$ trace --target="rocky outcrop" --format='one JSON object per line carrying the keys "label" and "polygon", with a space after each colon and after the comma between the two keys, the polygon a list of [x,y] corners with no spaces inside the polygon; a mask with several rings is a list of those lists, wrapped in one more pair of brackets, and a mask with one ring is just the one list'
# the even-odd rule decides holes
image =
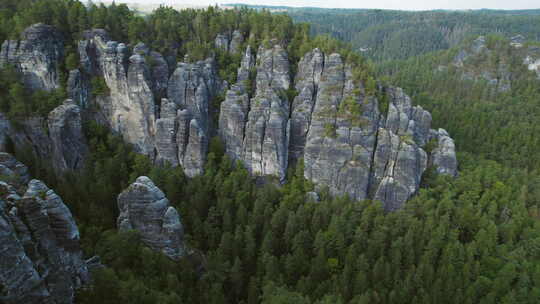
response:
{"label": "rocky outcrop", "polygon": [[38,158],[48,161],[58,173],[62,173],[68,170],[78,170],[84,167],[85,160],[88,155],[88,146],[82,128],[81,108],[69,99],[49,113],[48,118],[36,117],[31,117],[19,120],[15,126],[4,114],[0,113],[0,151],[6,152],[15,150],[20,151],[25,151],[28,149]]}
{"label": "rocky outcrop", "polygon": [[[26,168],[9,154],[0,153],[0,167],[3,171],[0,186],[1,191],[0,198],[0,284],[3,288],[0,300],[4,303],[73,303],[75,290],[81,286],[89,280],[88,268],[79,245],[79,232],[71,212],[56,193],[39,180],[29,180]],[[8,171],[14,172],[12,176]]]}
{"label": "rocky outcrop", "polygon": [[235,30],[232,34],[218,34],[214,41],[214,46],[218,49],[231,53],[237,53],[241,51],[241,48],[244,41],[244,36],[239,30]]}
{"label": "rocky outcrop", "polygon": [[85,72],[93,77],[103,78],[109,90],[109,104],[106,110],[108,123],[112,129],[123,137],[128,143],[133,144],[137,152],[152,156],[154,151],[155,115],[156,108],[154,101],[154,83],[144,55],[136,53],[132,56],[125,44],[108,40],[108,36],[101,30],[95,30],[84,33],[88,39],[79,42],[79,50],[81,61],[81,65],[85,70]]}
{"label": "rocky outcrop", "polygon": [[91,91],[90,87],[90,83],[87,76],[78,69],[70,70],[67,85],[67,90],[69,98],[72,100],[83,109],[88,108],[89,104]]}
{"label": "rocky outcrop", "polygon": [[0,53],[0,66],[12,65],[22,72],[23,80],[27,88],[35,90],[52,90],[60,87],[60,73],[59,66],[63,59],[64,53],[63,40],[60,32],[51,26],[40,23],[28,27],[23,33],[20,41],[12,40],[5,41],[2,45]]}
{"label": "rocky outcrop", "polygon": [[31,117],[17,121],[16,126],[2,113],[0,113],[0,151],[5,152],[13,152],[13,148],[20,151],[30,148],[32,153],[41,159],[50,159],[51,153],[51,142],[47,132],[47,120],[41,117]]}
{"label": "rocky outcrop", "polygon": [[220,133],[226,144],[227,153],[234,159],[241,160],[248,170],[254,175],[267,176],[276,176],[282,181],[284,180],[288,162],[289,130],[289,103],[286,93],[290,86],[289,63],[286,51],[280,45],[276,44],[271,48],[260,47],[257,56],[257,73],[255,82],[256,86],[254,97],[250,100],[245,90],[246,72],[250,70],[252,62],[249,47],[246,52],[239,73],[239,83],[227,93],[220,115]]}
{"label": "rocky outcrop", "polygon": [[[177,156],[177,160],[172,160],[172,164],[177,163],[181,165],[188,176],[194,176],[202,173],[206,158],[209,138],[212,131],[212,126],[210,121],[211,101],[222,90],[223,84],[217,75],[216,65],[214,59],[209,59],[193,63],[181,62],[169,79],[168,88],[168,100],[176,106],[180,111],[177,112],[176,118],[175,129],[171,129],[171,135],[176,138]],[[172,118],[170,114],[166,119],[160,123],[164,124],[166,120],[170,122]],[[168,109],[173,105],[166,105]]]}
{"label": "rocky outcrop", "polygon": [[431,154],[430,164],[437,169],[438,174],[444,174],[452,176],[457,176],[457,162],[456,157],[455,144],[452,138],[448,134],[446,130],[442,129],[438,129],[437,131],[432,130],[432,139],[436,140],[438,144],[434,149]]}
{"label": "rocky outcrop", "polygon": [[[361,82],[354,80],[351,66],[345,63],[339,54],[325,54],[318,49],[308,52],[298,64],[298,72],[295,78],[295,88],[298,94],[293,100],[290,114],[285,92],[290,84],[286,55],[278,45],[271,49],[261,48],[258,53],[255,97],[249,99],[241,74],[250,68],[243,64],[239,71],[239,82],[228,91],[220,112],[220,135],[225,144],[227,154],[234,159],[241,160],[253,175],[271,175],[283,179],[289,160],[293,162],[303,158],[305,177],[315,183],[318,188],[327,187],[333,195],[346,195],[356,200],[371,199],[382,201],[386,210],[396,210],[418,190],[422,175],[430,163],[442,174],[456,175],[457,164],[453,142],[444,130],[431,130],[431,115],[419,106],[413,106],[409,97],[399,88],[379,88],[382,101],[367,93]],[[433,140],[436,147],[430,156],[423,148]],[[385,113],[380,113],[380,103],[387,104]],[[242,62],[250,62],[248,53]]]}
{"label": "rocky outcrop", "polygon": [[85,137],[83,133],[81,113],[80,107],[73,102],[74,101],[69,99],[49,113],[48,124],[49,136],[51,140],[53,167],[61,172],[69,169],[76,170],[83,168],[85,160],[89,152]]}
{"label": "rocky outcrop", "polygon": [[161,252],[176,261],[185,255],[185,248],[183,238],[183,229],[178,212],[172,207],[162,191],[147,177],[141,176],[123,192],[118,197],[118,206],[120,214],[117,220],[117,224],[120,231],[134,230],[139,232],[142,241],[153,250]]}

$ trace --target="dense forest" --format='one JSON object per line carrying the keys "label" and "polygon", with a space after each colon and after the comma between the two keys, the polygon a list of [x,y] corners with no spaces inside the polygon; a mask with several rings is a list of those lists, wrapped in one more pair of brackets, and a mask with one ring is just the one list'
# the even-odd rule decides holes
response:
{"label": "dense forest", "polygon": [[403,59],[433,51],[446,49],[456,46],[469,37],[493,33],[497,33],[509,37],[520,34],[531,40],[540,41],[540,10],[507,11],[491,10],[457,11],[448,11],[440,10],[419,12],[367,9],[333,9],[311,8],[269,7],[260,8],[275,10],[280,13],[285,12],[292,17],[295,22],[306,22],[311,23],[311,32],[316,35],[325,34],[347,42],[351,43],[356,50],[361,50],[364,55],[376,61]]}
{"label": "dense forest", "polygon": [[[154,167],[147,157],[134,153],[132,148],[104,127],[89,120],[84,127],[92,151],[87,166],[81,173],[57,176],[46,161],[37,159],[28,151],[14,151],[18,159],[30,167],[32,175],[42,179],[59,193],[75,215],[81,231],[84,252],[89,256],[98,254],[106,267],[94,273],[92,287],[79,290],[76,303],[482,303],[537,303],[540,296],[540,160],[536,155],[540,144],[536,135],[540,96],[538,81],[526,71],[513,81],[512,90],[496,94],[484,84],[462,79],[454,69],[438,74],[435,68],[457,52],[453,50],[404,61],[392,62],[376,70],[385,80],[403,86],[419,104],[431,111],[438,126],[448,128],[458,144],[460,171],[458,178],[424,175],[422,190],[401,210],[386,214],[380,203],[370,201],[356,202],[322,193],[320,202],[306,201],[306,193],[314,188],[303,176],[302,162],[289,171],[286,185],[257,184],[245,169],[232,163],[218,139],[213,138],[204,175],[188,179],[179,167]],[[328,52],[339,51],[373,81],[371,67],[346,44],[327,37],[311,38],[308,24],[294,24],[293,19],[285,15],[247,9],[225,10],[214,8],[176,11],[164,6],[146,17],[137,16],[124,5],[85,5],[77,1],[51,0],[11,0],[0,3],[0,40],[15,38],[26,26],[39,22],[55,25],[63,32],[68,48],[65,66],[73,66],[68,47],[74,48],[83,31],[90,28],[105,28],[115,39],[133,44],[142,41],[161,52],[183,59],[186,54],[195,59],[216,54],[222,78],[233,80],[240,59],[214,50],[215,35],[226,29],[243,28],[254,47],[271,39],[278,39],[286,45],[293,65],[311,48],[318,47]],[[147,175],[162,189],[181,215],[188,245],[194,251],[178,263],[143,246],[136,233],[118,233],[116,229],[116,196],[140,175]],[[0,78],[0,108],[15,119],[22,115],[41,114],[64,97],[61,89],[44,98],[30,94],[19,87],[16,72],[6,69]],[[522,19],[506,31],[535,34],[535,23]],[[486,27],[505,28],[506,22],[488,15]],[[442,39],[439,46],[410,51],[407,56],[451,45]],[[388,49],[385,45],[379,58],[395,58]],[[39,100],[51,100],[42,106]],[[394,52],[407,53],[397,48]]]}

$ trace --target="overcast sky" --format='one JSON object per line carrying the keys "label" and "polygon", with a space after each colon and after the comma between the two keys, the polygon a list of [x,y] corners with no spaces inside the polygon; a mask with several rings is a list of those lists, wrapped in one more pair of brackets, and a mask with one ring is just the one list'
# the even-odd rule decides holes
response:
{"label": "overcast sky", "polygon": [[400,0],[229,0],[164,0],[115,0],[119,2],[156,3],[161,3],[183,5],[202,5],[236,3],[295,6],[305,6],[333,8],[371,8],[390,9],[413,10],[444,9],[478,9],[482,8],[499,9],[527,9],[540,8],[540,0],[410,0],[406,1]]}

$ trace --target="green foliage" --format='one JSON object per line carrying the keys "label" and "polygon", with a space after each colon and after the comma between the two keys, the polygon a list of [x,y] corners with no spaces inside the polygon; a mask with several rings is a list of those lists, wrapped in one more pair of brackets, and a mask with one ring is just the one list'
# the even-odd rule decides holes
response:
{"label": "green foliage", "polygon": [[325,123],[324,126],[324,136],[327,137],[332,138],[336,138],[337,136],[337,132],[336,134],[337,129],[335,125],[336,124],[329,123]]}
{"label": "green foliage", "polygon": [[103,77],[96,76],[91,79],[91,91],[94,96],[108,96],[110,93],[110,89],[109,89],[105,80]]}
{"label": "green foliage", "polygon": [[346,96],[341,102],[339,106],[338,115],[342,118],[344,118],[350,121],[352,127],[362,127],[366,125],[366,121],[362,116],[362,104],[353,96]]}
{"label": "green foliage", "polygon": [[50,92],[39,90],[33,92],[25,88],[22,82],[22,76],[15,68],[8,66],[0,70],[0,111],[7,114],[9,118],[16,120],[32,116],[39,116],[46,117],[50,111],[62,103],[67,97],[63,88],[51,91]]}
{"label": "green foliage", "polygon": [[492,33],[497,33],[509,37],[519,34],[523,35],[529,39],[540,41],[540,14],[538,10],[520,11],[496,11],[482,10],[462,12],[456,11],[428,11],[418,12],[387,10],[358,9],[289,8],[282,8],[297,22],[311,22],[311,33],[317,35],[329,35],[352,44],[355,50],[360,50],[362,54],[374,60],[379,61],[405,59],[435,51],[447,49],[455,46],[472,36],[486,35]]}
{"label": "green foliage", "polygon": [[[29,149],[15,152],[18,159],[29,165],[32,176],[43,180],[61,196],[77,219],[85,255],[99,254],[107,267],[94,273],[92,287],[78,291],[76,303],[455,303],[535,303],[539,297],[540,184],[538,146],[538,85],[527,75],[514,81],[512,92],[494,96],[485,86],[464,81],[451,69],[447,75],[435,72],[438,61],[433,55],[409,62],[400,62],[380,70],[412,93],[416,102],[433,112],[434,124],[447,127],[463,153],[459,155],[460,173],[456,179],[434,175],[431,167],[422,178],[422,190],[399,211],[386,214],[379,203],[370,201],[354,202],[346,197],[332,197],[322,189],[319,203],[306,201],[306,193],[315,189],[305,178],[301,159],[288,173],[287,183],[279,187],[272,183],[256,183],[245,168],[225,155],[223,143],[216,137],[211,139],[205,174],[187,179],[181,168],[155,167],[149,158],[133,152],[133,148],[95,122],[85,122],[84,131],[90,147],[90,154],[84,170],[57,177],[45,160],[36,159]],[[326,52],[338,51],[352,64],[357,87],[364,87],[367,96],[376,96],[383,112],[387,112],[388,99],[371,74],[369,65],[340,43],[327,37],[309,38],[309,26],[293,23],[288,16],[245,9],[226,10],[214,9],[176,11],[164,6],[142,19],[121,5],[81,7],[77,1],[43,0],[24,7],[8,1],[14,8],[0,11],[0,22],[16,32],[29,22],[42,20],[59,26],[73,37],[88,27],[105,27],[120,41],[142,41],[163,52],[168,52],[175,45],[178,56],[190,55],[191,61],[204,58],[214,51],[212,43],[216,33],[240,28],[254,48],[273,37],[284,43],[289,52],[293,67],[301,56],[317,45]],[[149,176],[166,194],[170,202],[180,212],[187,245],[194,251],[176,263],[144,246],[136,232],[116,232],[117,195],[140,175]],[[7,112],[28,113],[37,110],[15,71],[0,73],[0,107]],[[225,79],[232,80],[239,61],[235,56],[216,53],[220,71]],[[337,114],[360,116],[362,89],[343,101]],[[94,94],[109,94],[103,79],[92,79]],[[325,136],[336,137],[335,124],[324,124]],[[286,93],[291,101],[296,92],[291,90]]]}
{"label": "green foliage", "polygon": [[70,70],[77,69],[79,65],[79,57],[78,52],[69,52],[65,58],[65,66],[67,70]]}

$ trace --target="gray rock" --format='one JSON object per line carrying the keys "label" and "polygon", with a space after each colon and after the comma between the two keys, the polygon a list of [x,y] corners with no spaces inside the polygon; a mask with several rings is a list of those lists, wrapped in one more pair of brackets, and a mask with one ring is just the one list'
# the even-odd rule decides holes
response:
{"label": "gray rock", "polygon": [[59,171],[80,169],[84,167],[85,161],[89,151],[82,128],[81,108],[73,102],[74,101],[69,99],[49,113],[48,124],[49,135],[52,145],[53,167]]}
{"label": "gray rock", "polygon": [[170,206],[169,202],[162,191],[147,177],[141,176],[132,184],[118,196],[118,206],[120,214],[117,220],[117,224],[120,231],[134,230],[139,232],[142,241],[153,250],[161,252],[173,260],[179,260],[185,253],[185,249],[183,239],[183,229],[179,215],[174,207]]}
{"label": "gray rock", "polygon": [[150,65],[151,73],[153,81],[154,95],[161,97],[165,97],[167,94],[167,89],[169,77],[169,67],[167,62],[163,56],[159,52],[151,51],[148,58],[151,60]]}
{"label": "gray rock", "polygon": [[[388,88],[384,89],[388,99],[388,111],[386,118],[379,113],[378,100],[374,97],[365,95],[363,87],[354,82],[350,67],[343,63],[339,54],[324,55],[318,49],[306,54],[299,64],[299,72],[296,79],[296,88],[299,93],[294,102],[291,117],[291,148],[292,158],[304,158],[304,176],[315,183],[317,187],[328,187],[332,195],[347,195],[355,200],[372,199],[381,201],[387,211],[397,210],[413,195],[418,191],[422,174],[426,170],[428,157],[422,147],[426,145],[432,136],[431,123],[431,114],[418,106],[413,106],[409,97],[399,88]],[[452,154],[451,149],[447,148],[447,159],[451,164]]]}
{"label": "gray rock", "polygon": [[136,151],[146,155],[153,156],[154,150],[155,119],[154,88],[153,79],[144,57],[139,54],[130,56],[129,51],[125,44],[108,40],[108,35],[101,30],[95,30],[84,33],[87,40],[79,42],[79,52],[83,69],[89,74],[95,77],[103,77],[110,91],[105,116],[109,126],[116,132],[122,136],[125,141],[134,145]]}
{"label": "gray rock", "polygon": [[5,66],[9,64],[13,65],[22,72],[24,82],[26,87],[35,90],[52,90],[60,87],[60,74],[59,65],[62,63],[64,55],[64,48],[62,36],[54,27],[40,23],[27,27],[22,34],[22,40],[18,41],[14,40],[7,40],[2,45],[0,53],[0,67]]}
{"label": "gray rock", "polygon": [[218,34],[214,40],[214,44],[215,48],[231,53],[237,53],[241,51],[241,47],[244,41],[244,35],[238,30],[234,30],[231,36],[231,33],[223,34]]}
{"label": "gray rock", "polygon": [[177,116],[176,142],[178,149],[178,162],[184,169],[185,173],[189,176],[194,176],[202,173],[206,159],[206,154],[208,150],[208,140],[213,132],[210,120],[211,106],[211,100],[222,91],[222,83],[217,74],[215,60],[211,58],[194,63],[179,63],[177,68],[171,76],[168,85],[168,90],[169,101],[175,103],[180,111]]}
{"label": "gray rock", "polygon": [[230,53],[237,53],[241,51],[241,47],[244,41],[244,37],[242,33],[238,30],[235,30],[232,34],[232,35],[228,49]]}
{"label": "gray rock", "polygon": [[27,167],[16,159],[10,153],[0,152],[0,176],[3,181],[7,182],[16,189],[20,189],[22,187],[27,185],[30,180],[30,175]]}
{"label": "gray rock", "polygon": [[237,85],[245,90],[246,88],[246,82],[251,80],[250,79],[250,73],[251,69],[255,66],[255,59],[252,53],[251,47],[248,45],[244,54],[239,68],[238,67],[237,80]]}
{"label": "gray rock", "polygon": [[439,130],[435,132],[435,137],[438,143],[437,147],[432,151],[430,161],[431,163],[436,169],[439,174],[444,174],[452,176],[457,176],[457,161],[456,156],[455,145],[453,139],[448,135],[447,131],[443,129],[439,129]]}
{"label": "gray rock", "polygon": [[176,140],[176,136],[178,128],[177,123],[177,104],[166,99],[162,99],[161,106],[161,112],[160,117],[156,122],[156,131],[155,142],[157,155],[156,156],[156,162],[162,165],[169,164],[176,167],[179,163],[178,158],[178,146]]}
{"label": "gray rock", "polygon": [[0,165],[4,168],[13,168],[11,172],[24,172],[8,179],[3,176],[0,182],[1,193],[0,198],[0,284],[3,288],[2,303],[28,303],[32,304],[45,303],[73,303],[75,290],[90,280],[87,265],[79,245],[79,232],[70,210],[66,206],[60,197],[39,180],[30,180],[22,198],[16,191],[11,182],[17,179],[16,186],[28,179],[27,169],[8,154],[0,154]]}
{"label": "gray rock", "polygon": [[69,98],[71,99],[78,105],[83,109],[85,109],[88,107],[90,100],[90,90],[89,81],[85,75],[79,69],[75,69],[70,71],[67,84],[67,89]]}
{"label": "gray rock", "polygon": [[253,64],[250,47],[248,46],[238,73],[239,82],[228,91],[225,100],[222,104],[219,121],[221,138],[224,140],[227,154],[235,160],[240,160],[252,174],[262,176],[274,176],[283,181],[285,177],[288,162],[289,130],[289,104],[285,92],[290,87],[289,63],[286,51],[280,46],[276,44],[273,48],[266,49],[260,46],[257,56],[257,68],[255,96],[250,100],[246,91],[246,85],[245,81],[249,79],[249,72]]}
{"label": "gray rock", "polygon": [[292,105],[291,122],[290,147],[290,157],[295,160],[303,156],[304,148],[308,131],[311,124],[311,117],[314,107],[319,88],[320,81],[324,67],[324,55],[319,49],[315,49],[307,53],[301,60],[298,65],[298,72],[295,81],[298,94],[295,98]]}
{"label": "gray rock", "polygon": [[[339,54],[331,54],[323,59],[324,69],[318,77],[319,81],[317,91],[313,101],[299,103],[297,108],[300,112],[303,106],[309,108],[310,103],[314,102],[311,118],[308,111],[298,114],[293,113],[293,117],[306,117],[305,121],[310,121],[308,129],[304,151],[304,176],[319,186],[327,186],[333,195],[347,195],[354,199],[359,200],[368,198],[373,154],[375,149],[379,119],[379,114],[376,100],[354,95],[353,91],[357,89],[351,81],[352,77],[350,68],[344,64]],[[317,58],[314,62],[316,71],[321,60]]]}
{"label": "gray rock", "polygon": [[224,51],[228,51],[229,44],[229,40],[227,36],[224,34],[218,34],[215,39],[214,44],[217,49],[220,49]]}

